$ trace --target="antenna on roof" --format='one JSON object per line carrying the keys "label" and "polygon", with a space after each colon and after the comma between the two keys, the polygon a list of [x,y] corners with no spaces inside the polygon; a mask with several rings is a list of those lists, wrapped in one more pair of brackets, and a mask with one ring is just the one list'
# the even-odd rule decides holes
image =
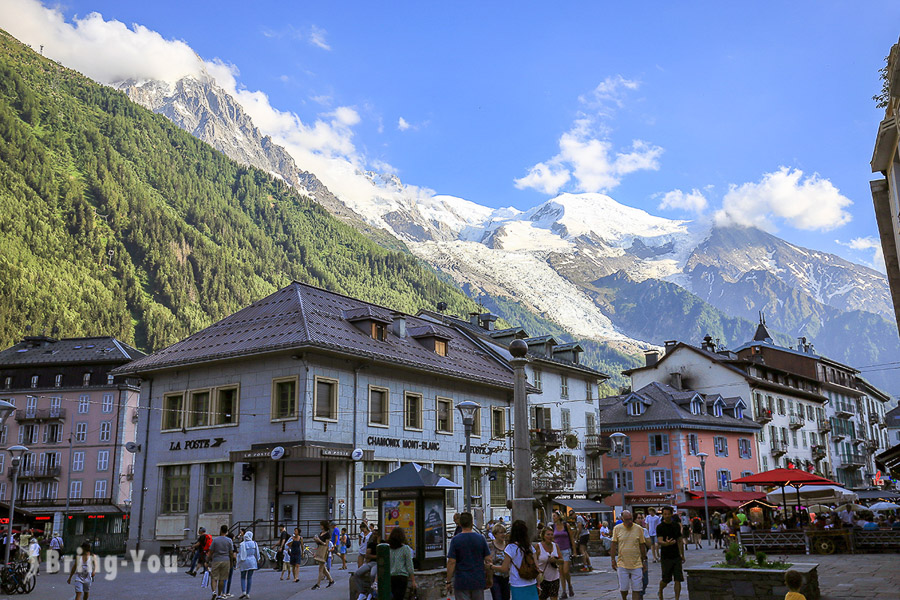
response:
{"label": "antenna on roof", "polygon": [[449,305],[445,302],[442,301],[437,303],[437,310],[442,313],[447,310],[448,306]]}

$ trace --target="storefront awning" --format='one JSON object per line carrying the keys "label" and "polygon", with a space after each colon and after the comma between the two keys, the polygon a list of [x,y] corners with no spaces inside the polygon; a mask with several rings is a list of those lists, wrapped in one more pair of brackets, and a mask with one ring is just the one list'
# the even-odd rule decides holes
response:
{"label": "storefront awning", "polygon": [[595,501],[586,499],[561,499],[557,498],[553,501],[572,509],[577,512],[592,513],[607,512],[611,511],[610,507]]}

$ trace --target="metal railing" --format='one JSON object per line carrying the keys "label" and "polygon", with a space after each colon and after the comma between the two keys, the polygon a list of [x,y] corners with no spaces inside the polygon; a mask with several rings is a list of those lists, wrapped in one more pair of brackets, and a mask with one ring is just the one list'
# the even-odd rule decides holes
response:
{"label": "metal railing", "polygon": [[770,444],[771,454],[775,456],[779,456],[784,455],[787,451],[787,443],[781,440],[776,440],[772,439]]}
{"label": "metal railing", "polygon": [[60,478],[61,472],[61,467],[54,467],[41,467],[34,469],[24,469],[20,470],[18,477],[24,479]]}
{"label": "metal railing", "polygon": [[588,477],[586,480],[586,486],[588,493],[599,494],[610,494],[614,493],[614,480],[610,477]]}
{"label": "metal railing", "polygon": [[532,441],[532,445],[542,446],[548,449],[553,449],[560,448],[563,443],[563,433],[561,430],[551,429],[531,429]]}
{"label": "metal railing", "polygon": [[773,420],[773,411],[767,408],[759,408],[757,412],[756,422],[762,424],[766,424]]}
{"label": "metal railing", "polygon": [[802,415],[794,414],[790,415],[789,422],[789,427],[792,429],[798,429],[802,428],[805,424],[805,419]]}
{"label": "metal railing", "polygon": [[18,410],[17,409],[15,417],[16,421],[32,421],[30,420],[42,421],[58,419],[65,419],[66,413],[65,408],[50,408],[52,409]]}
{"label": "metal railing", "polygon": [[611,450],[611,441],[609,437],[599,434],[586,434],[584,443],[586,453],[591,456],[595,456],[607,453]]}

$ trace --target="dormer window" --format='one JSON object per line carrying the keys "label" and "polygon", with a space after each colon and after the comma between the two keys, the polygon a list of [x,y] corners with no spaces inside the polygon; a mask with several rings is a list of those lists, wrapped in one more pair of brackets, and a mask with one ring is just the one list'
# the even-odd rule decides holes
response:
{"label": "dormer window", "polygon": [[31,378],[31,383],[30,387],[33,388],[37,388],[38,386],[39,376],[34,374]]}
{"label": "dormer window", "polygon": [[435,339],[434,344],[434,349],[435,353],[441,356],[447,356],[448,352],[448,345],[447,340]]}
{"label": "dormer window", "polygon": [[740,406],[736,406],[734,410],[734,415],[736,419],[743,419],[743,410]]}
{"label": "dormer window", "polygon": [[628,415],[633,416],[638,416],[644,413],[644,406],[642,402],[638,401],[632,401],[627,406],[627,411]]}
{"label": "dormer window", "polygon": [[410,337],[414,339],[425,348],[441,356],[447,356],[449,352],[449,344],[450,338],[440,330],[430,325],[411,328],[408,332]]}
{"label": "dormer window", "polygon": [[371,334],[372,339],[380,341],[386,341],[386,332],[387,330],[385,324],[380,322],[372,321],[371,324]]}
{"label": "dormer window", "polygon": [[89,386],[91,381],[91,373],[88,372],[83,374],[83,386]]}
{"label": "dormer window", "polygon": [[716,403],[713,408],[713,412],[714,416],[719,417],[723,416],[723,411],[722,406],[720,403]]}
{"label": "dormer window", "polygon": [[55,387],[61,387],[62,383],[62,374],[57,374],[55,377]]}
{"label": "dormer window", "polygon": [[703,402],[698,398],[694,398],[691,403],[691,414],[698,415],[703,414]]}

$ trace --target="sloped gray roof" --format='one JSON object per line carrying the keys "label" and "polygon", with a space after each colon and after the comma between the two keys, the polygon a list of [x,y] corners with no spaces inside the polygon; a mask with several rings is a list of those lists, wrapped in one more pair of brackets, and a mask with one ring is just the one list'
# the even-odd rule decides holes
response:
{"label": "sloped gray roof", "polygon": [[460,489],[461,486],[415,463],[408,463],[361,488],[364,491],[398,489],[427,489],[431,488],[452,489]]}
{"label": "sloped gray roof", "polygon": [[448,341],[448,356],[440,356],[409,336],[400,338],[388,331],[386,341],[375,340],[344,317],[350,310],[356,315],[363,313],[366,306],[374,306],[377,312],[391,314],[389,310],[360,300],[294,281],[289,285],[212,325],[158,352],[117,369],[116,373],[145,373],[189,365],[289,350],[320,349],[389,363],[508,388],[513,386],[513,378],[511,368],[492,358],[481,348],[452,328],[411,316],[406,316],[408,330],[429,325]]}
{"label": "sloped gray roof", "polygon": [[[627,394],[601,399],[599,407],[601,414],[601,427],[606,430],[628,426],[647,427],[652,425],[673,424],[691,425],[700,427],[745,429],[751,432],[762,428],[748,416],[738,419],[726,414],[720,417],[709,414],[694,415],[681,404],[686,399],[692,398],[698,393],[690,390],[679,390],[668,385],[657,382],[652,382],[638,390]],[[645,400],[646,408],[643,414],[636,416],[628,415],[624,402],[629,396],[637,396]],[[701,398],[707,399],[706,395],[700,394]],[[710,394],[709,398],[716,397]]]}
{"label": "sloped gray roof", "polygon": [[57,339],[45,336],[28,336],[15,345],[0,352],[0,367],[4,367],[104,363],[123,363],[144,357],[146,355],[127,344],[109,336],[70,338]]}
{"label": "sloped gray roof", "polygon": [[900,427],[900,406],[898,406],[893,409],[885,413],[885,423],[887,427]]}

